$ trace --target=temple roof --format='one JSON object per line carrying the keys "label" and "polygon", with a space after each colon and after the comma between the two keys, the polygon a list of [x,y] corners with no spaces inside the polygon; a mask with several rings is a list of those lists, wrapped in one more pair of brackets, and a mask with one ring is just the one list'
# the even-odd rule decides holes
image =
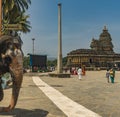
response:
{"label": "temple roof", "polygon": [[90,49],[77,49],[75,50],[74,50],[67,54],[67,55],[71,55],[82,54],[88,54],[101,55],[107,55],[116,54],[113,52],[108,52],[110,53],[102,51],[98,51]]}

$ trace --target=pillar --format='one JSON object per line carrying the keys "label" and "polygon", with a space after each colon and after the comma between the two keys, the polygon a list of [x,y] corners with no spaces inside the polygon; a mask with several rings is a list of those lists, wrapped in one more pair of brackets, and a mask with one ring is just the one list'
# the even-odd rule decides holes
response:
{"label": "pillar", "polygon": [[62,34],[61,21],[61,5],[59,2],[58,7],[58,53],[57,66],[57,73],[62,73]]}

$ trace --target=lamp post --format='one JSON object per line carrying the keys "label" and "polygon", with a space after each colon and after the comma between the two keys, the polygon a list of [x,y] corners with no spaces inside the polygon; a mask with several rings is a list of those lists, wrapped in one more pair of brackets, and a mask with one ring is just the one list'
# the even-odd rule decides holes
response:
{"label": "lamp post", "polygon": [[32,38],[33,44],[33,56],[34,54],[34,42],[35,38]]}

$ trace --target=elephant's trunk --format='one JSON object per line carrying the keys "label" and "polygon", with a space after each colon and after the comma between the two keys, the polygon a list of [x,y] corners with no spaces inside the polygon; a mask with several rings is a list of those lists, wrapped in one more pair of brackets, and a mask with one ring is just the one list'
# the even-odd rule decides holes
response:
{"label": "elephant's trunk", "polygon": [[4,96],[3,89],[1,85],[2,82],[0,78],[0,100],[1,102]]}
{"label": "elephant's trunk", "polygon": [[23,57],[22,52],[18,51],[21,53],[17,53],[15,57],[14,55],[12,58],[12,62],[10,66],[11,76],[12,74],[13,80],[12,95],[11,99],[10,104],[8,107],[4,107],[0,109],[0,112],[4,112],[9,111],[13,109],[14,109],[15,105],[16,105],[19,94],[19,92],[20,90],[23,77]]}

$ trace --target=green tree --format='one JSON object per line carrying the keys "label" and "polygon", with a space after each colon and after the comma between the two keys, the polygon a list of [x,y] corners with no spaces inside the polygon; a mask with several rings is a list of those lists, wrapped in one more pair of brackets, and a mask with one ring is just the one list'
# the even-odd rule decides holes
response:
{"label": "green tree", "polygon": [[52,66],[50,67],[57,66],[57,59],[53,60],[48,60],[47,62],[47,66]]}
{"label": "green tree", "polygon": [[[57,66],[57,59],[53,60],[48,60],[47,62],[47,66]],[[62,61],[63,67],[67,65],[67,57],[63,57],[65,58],[62,58]]]}
{"label": "green tree", "polygon": [[23,60],[23,67],[25,68],[29,68],[30,64],[30,57],[24,57]]}
{"label": "green tree", "polygon": [[67,65],[67,57],[64,57],[62,60],[63,67]]}
{"label": "green tree", "polygon": [[[26,20],[30,17],[27,15],[25,15],[26,10],[28,9],[30,4],[31,4],[31,0],[3,0],[2,3],[3,19],[3,24],[18,24],[21,25],[21,30],[23,33],[30,32],[30,27],[31,29],[30,25],[30,22]],[[10,31],[6,31],[4,27],[4,25],[3,26],[3,30],[4,32],[8,32]]]}
{"label": "green tree", "polygon": [[11,18],[8,18],[12,15],[11,14],[13,15],[13,13],[15,17],[16,12],[18,14],[22,12],[24,12],[29,8],[29,4],[31,4],[31,0],[2,0],[2,7],[3,11],[2,9],[3,13],[3,17],[5,17],[9,19]]}

